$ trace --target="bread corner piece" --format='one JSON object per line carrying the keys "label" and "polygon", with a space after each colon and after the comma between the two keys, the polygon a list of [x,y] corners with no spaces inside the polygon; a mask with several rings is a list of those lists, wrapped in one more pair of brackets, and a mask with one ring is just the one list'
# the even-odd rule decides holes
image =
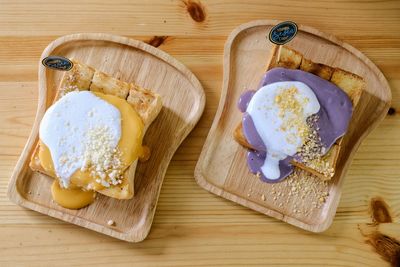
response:
{"label": "bread corner piece", "polygon": [[292,49],[290,49],[284,46],[282,46],[281,48],[280,46],[279,54],[276,62],[275,63],[271,62],[274,66],[275,67],[280,67],[292,69],[297,69],[299,68],[303,58],[302,54]]}
{"label": "bread corner piece", "polygon": [[162,103],[161,96],[158,94],[134,84],[131,84],[130,87],[129,94],[127,99],[128,103],[132,105],[142,119],[144,123],[146,129],[154,120],[160,112],[162,107]]}
{"label": "bread corner piece", "polygon": [[73,68],[65,73],[62,79],[60,86],[60,93],[65,94],[72,91],[78,91],[89,90],[91,82],[95,72],[95,69],[87,65],[83,64],[79,62],[74,59],[70,59],[73,63]]}
{"label": "bread corner piece", "polygon": [[96,92],[104,93],[105,94],[109,94],[120,97],[121,98],[126,99],[129,91],[130,85],[127,83],[119,80],[111,76],[100,71],[96,70],[93,76],[90,86],[90,90]]}
{"label": "bread corner piece", "polygon": [[254,148],[247,140],[244,134],[243,128],[243,124],[241,123],[239,123],[235,129],[234,132],[233,136],[236,141],[237,142],[241,145],[249,149],[254,149]]}
{"label": "bread corner piece", "polygon": [[341,69],[337,68],[333,70],[332,78],[329,80],[344,91],[346,92],[346,93],[352,101],[354,107],[356,106],[360,98],[365,86],[365,82],[364,79],[357,75]]}

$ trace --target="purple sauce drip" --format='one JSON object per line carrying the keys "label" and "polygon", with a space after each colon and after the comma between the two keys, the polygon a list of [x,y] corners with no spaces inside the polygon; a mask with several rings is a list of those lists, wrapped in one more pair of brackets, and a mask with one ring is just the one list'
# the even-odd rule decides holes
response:
{"label": "purple sauce drip", "polygon": [[279,161],[280,176],[278,179],[272,180],[267,178],[262,174],[261,169],[262,166],[266,157],[266,152],[249,150],[247,156],[247,161],[249,168],[252,173],[255,173],[260,172],[261,176],[260,177],[262,181],[274,183],[280,181],[289,175],[293,172],[293,167],[290,163],[291,157],[288,157],[283,160]]}
{"label": "purple sauce drip", "polygon": [[255,129],[255,126],[253,121],[250,115],[246,111],[243,115],[242,123],[243,127],[243,132],[247,140],[251,140],[251,145],[258,151],[266,152],[266,148],[264,143],[258,133]]}
{"label": "purple sauce drip", "polygon": [[[322,143],[327,152],[337,139],[344,135],[347,129],[352,113],[352,104],[346,93],[332,83],[321,78],[313,74],[299,70],[293,70],[282,68],[274,68],[267,72],[264,76],[261,82],[260,87],[276,82],[289,81],[299,81],[305,83],[312,89],[320,104],[320,109],[317,114],[319,118],[316,124],[318,133],[321,138]],[[247,107],[255,91],[246,91],[241,95],[238,105],[239,109],[244,113],[243,118],[243,131],[247,140],[257,151],[249,151],[247,159],[248,165],[252,173],[260,172],[262,180],[269,182],[277,182],[285,178],[292,173],[294,168],[290,163],[292,157],[289,156],[279,162],[280,176],[278,179],[274,180],[269,179],[263,175],[260,169],[264,162],[268,150],[256,130],[251,116],[246,111]]]}
{"label": "purple sauce drip", "polygon": [[238,102],[238,106],[239,110],[243,113],[246,112],[247,108],[249,103],[256,91],[252,90],[247,90],[241,95]]}

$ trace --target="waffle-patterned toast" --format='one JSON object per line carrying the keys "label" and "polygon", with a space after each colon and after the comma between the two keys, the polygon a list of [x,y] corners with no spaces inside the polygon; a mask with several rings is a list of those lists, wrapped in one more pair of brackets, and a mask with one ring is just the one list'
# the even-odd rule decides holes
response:
{"label": "waffle-patterned toast", "polygon": [[[161,96],[147,89],[142,88],[137,85],[124,82],[119,80],[73,59],[74,67],[69,71],[64,74],[59,89],[56,94],[55,101],[70,91],[77,91],[88,90],[116,96],[125,99],[134,109],[142,120],[144,125],[145,132],[160,112],[162,107],[162,103]],[[135,172],[138,160],[136,160],[124,171],[123,180],[121,184],[109,187],[98,191],[99,193],[113,198],[122,199],[129,199],[133,197],[134,193],[134,182]],[[39,141],[31,156],[30,168],[34,171],[39,172],[54,178],[54,174],[46,172],[42,166],[38,155],[40,147]]]}
{"label": "waffle-patterned toast", "polygon": [[[299,69],[316,75],[331,82],[343,90],[349,97],[353,104],[353,111],[358,103],[365,85],[365,81],[360,76],[341,69],[332,67],[319,63],[315,63],[310,60],[305,58],[302,54],[292,49],[285,46],[276,47],[267,65],[267,71],[275,67],[281,67],[291,69]],[[333,177],[336,167],[337,160],[341,149],[342,138],[339,138],[327,153],[318,162],[306,164],[292,159],[291,163],[298,168],[308,172],[324,180],[329,180]],[[249,149],[254,149],[247,141],[243,132],[242,123],[240,123],[235,129],[233,135],[236,141],[243,146]],[[324,166],[329,166],[329,168],[324,168]]]}

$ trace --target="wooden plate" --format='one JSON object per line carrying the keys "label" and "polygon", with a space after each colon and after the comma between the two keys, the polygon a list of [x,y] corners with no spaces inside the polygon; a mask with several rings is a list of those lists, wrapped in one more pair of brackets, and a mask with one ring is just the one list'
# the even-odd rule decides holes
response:
{"label": "wooden plate", "polygon": [[[31,134],[12,175],[8,193],[10,199],[20,205],[56,218],[124,240],[134,242],[142,241],[147,235],[150,229],[164,176],[170,161],[177,148],[193,128],[199,119],[204,109],[205,103],[205,96],[202,86],[195,76],[182,64],[175,59],[160,50],[142,42],[123,37],[104,34],[75,34],[62,37],[49,44],[43,53],[39,62],[39,98],[37,114]],[[38,130],[40,121],[47,107],[51,104],[63,73],[59,71],[49,70],[41,65],[41,60],[48,55],[58,55],[75,58],[124,81],[133,82],[146,88],[150,88],[163,96],[163,108],[158,117],[148,130],[144,139],[144,144],[148,145],[152,151],[151,159],[147,162],[138,164],[135,179],[135,197],[130,200],[117,200],[98,194],[98,199],[92,204],[85,208],[78,210],[65,209],[52,202],[50,190],[52,179],[44,175],[32,172],[28,166],[33,148],[38,139]],[[107,226],[108,220],[114,220],[115,226]]]}
{"label": "wooden plate", "polygon": [[[236,143],[232,136],[234,129],[240,121],[242,116],[237,107],[237,102],[241,93],[247,89],[256,89],[263,75],[272,45],[268,39],[268,34],[272,26],[276,25],[279,21],[261,20],[241,25],[231,33],[226,43],[224,53],[224,76],[222,93],[217,113],[195,169],[195,177],[198,184],[207,190],[213,193],[252,209],[310,231],[319,232],[326,230],[332,222],[337,208],[341,193],[341,188],[346,172],[355,153],[361,142],[379,123],[385,116],[390,105],[391,93],[389,86],[383,75],[373,63],[359,51],[347,44],[340,41],[334,37],[310,27],[299,25],[299,31],[296,37],[286,45],[300,52],[307,58],[313,61],[345,69],[364,77],[367,86],[353,115],[348,132],[345,137],[335,176],[328,184],[315,186],[312,190],[308,188],[292,189],[297,186],[295,179],[290,186],[288,181],[279,183],[275,185],[263,182],[248,170],[246,160],[246,150]],[[319,190],[325,187],[329,195],[326,200],[318,198]],[[304,193],[316,190],[316,199]],[[307,176],[301,181],[311,181],[312,177]]]}

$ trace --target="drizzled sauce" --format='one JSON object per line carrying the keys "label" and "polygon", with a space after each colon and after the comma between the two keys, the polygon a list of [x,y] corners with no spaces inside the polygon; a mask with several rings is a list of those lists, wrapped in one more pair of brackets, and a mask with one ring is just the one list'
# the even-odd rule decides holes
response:
{"label": "drizzled sauce", "polygon": [[[345,92],[332,83],[310,73],[299,70],[294,70],[282,68],[274,68],[267,72],[260,83],[260,87],[279,82],[290,81],[299,81],[309,86],[317,98],[321,108],[316,114],[319,118],[316,124],[318,133],[321,138],[325,151],[329,151],[329,149],[337,139],[344,135],[347,130],[352,113],[352,104]],[[280,178],[276,179],[271,179],[264,175],[261,169],[269,151],[269,149],[263,141],[258,131],[252,116],[247,111],[248,106],[256,91],[249,90],[243,93],[239,100],[238,105],[239,109],[244,112],[242,121],[244,134],[247,140],[255,149],[248,152],[247,160],[250,171],[254,173],[260,173],[262,180],[269,182],[276,182],[282,180],[292,173],[294,168],[290,163],[294,156],[289,156],[279,161]],[[268,121],[263,122],[268,125]]]}
{"label": "drizzled sauce", "polygon": [[51,193],[53,198],[56,203],[65,208],[72,209],[79,209],[84,207],[92,203],[95,199],[96,194],[93,190],[85,191],[81,190],[83,189],[77,188],[62,188],[57,180],[55,179],[51,187]]}

